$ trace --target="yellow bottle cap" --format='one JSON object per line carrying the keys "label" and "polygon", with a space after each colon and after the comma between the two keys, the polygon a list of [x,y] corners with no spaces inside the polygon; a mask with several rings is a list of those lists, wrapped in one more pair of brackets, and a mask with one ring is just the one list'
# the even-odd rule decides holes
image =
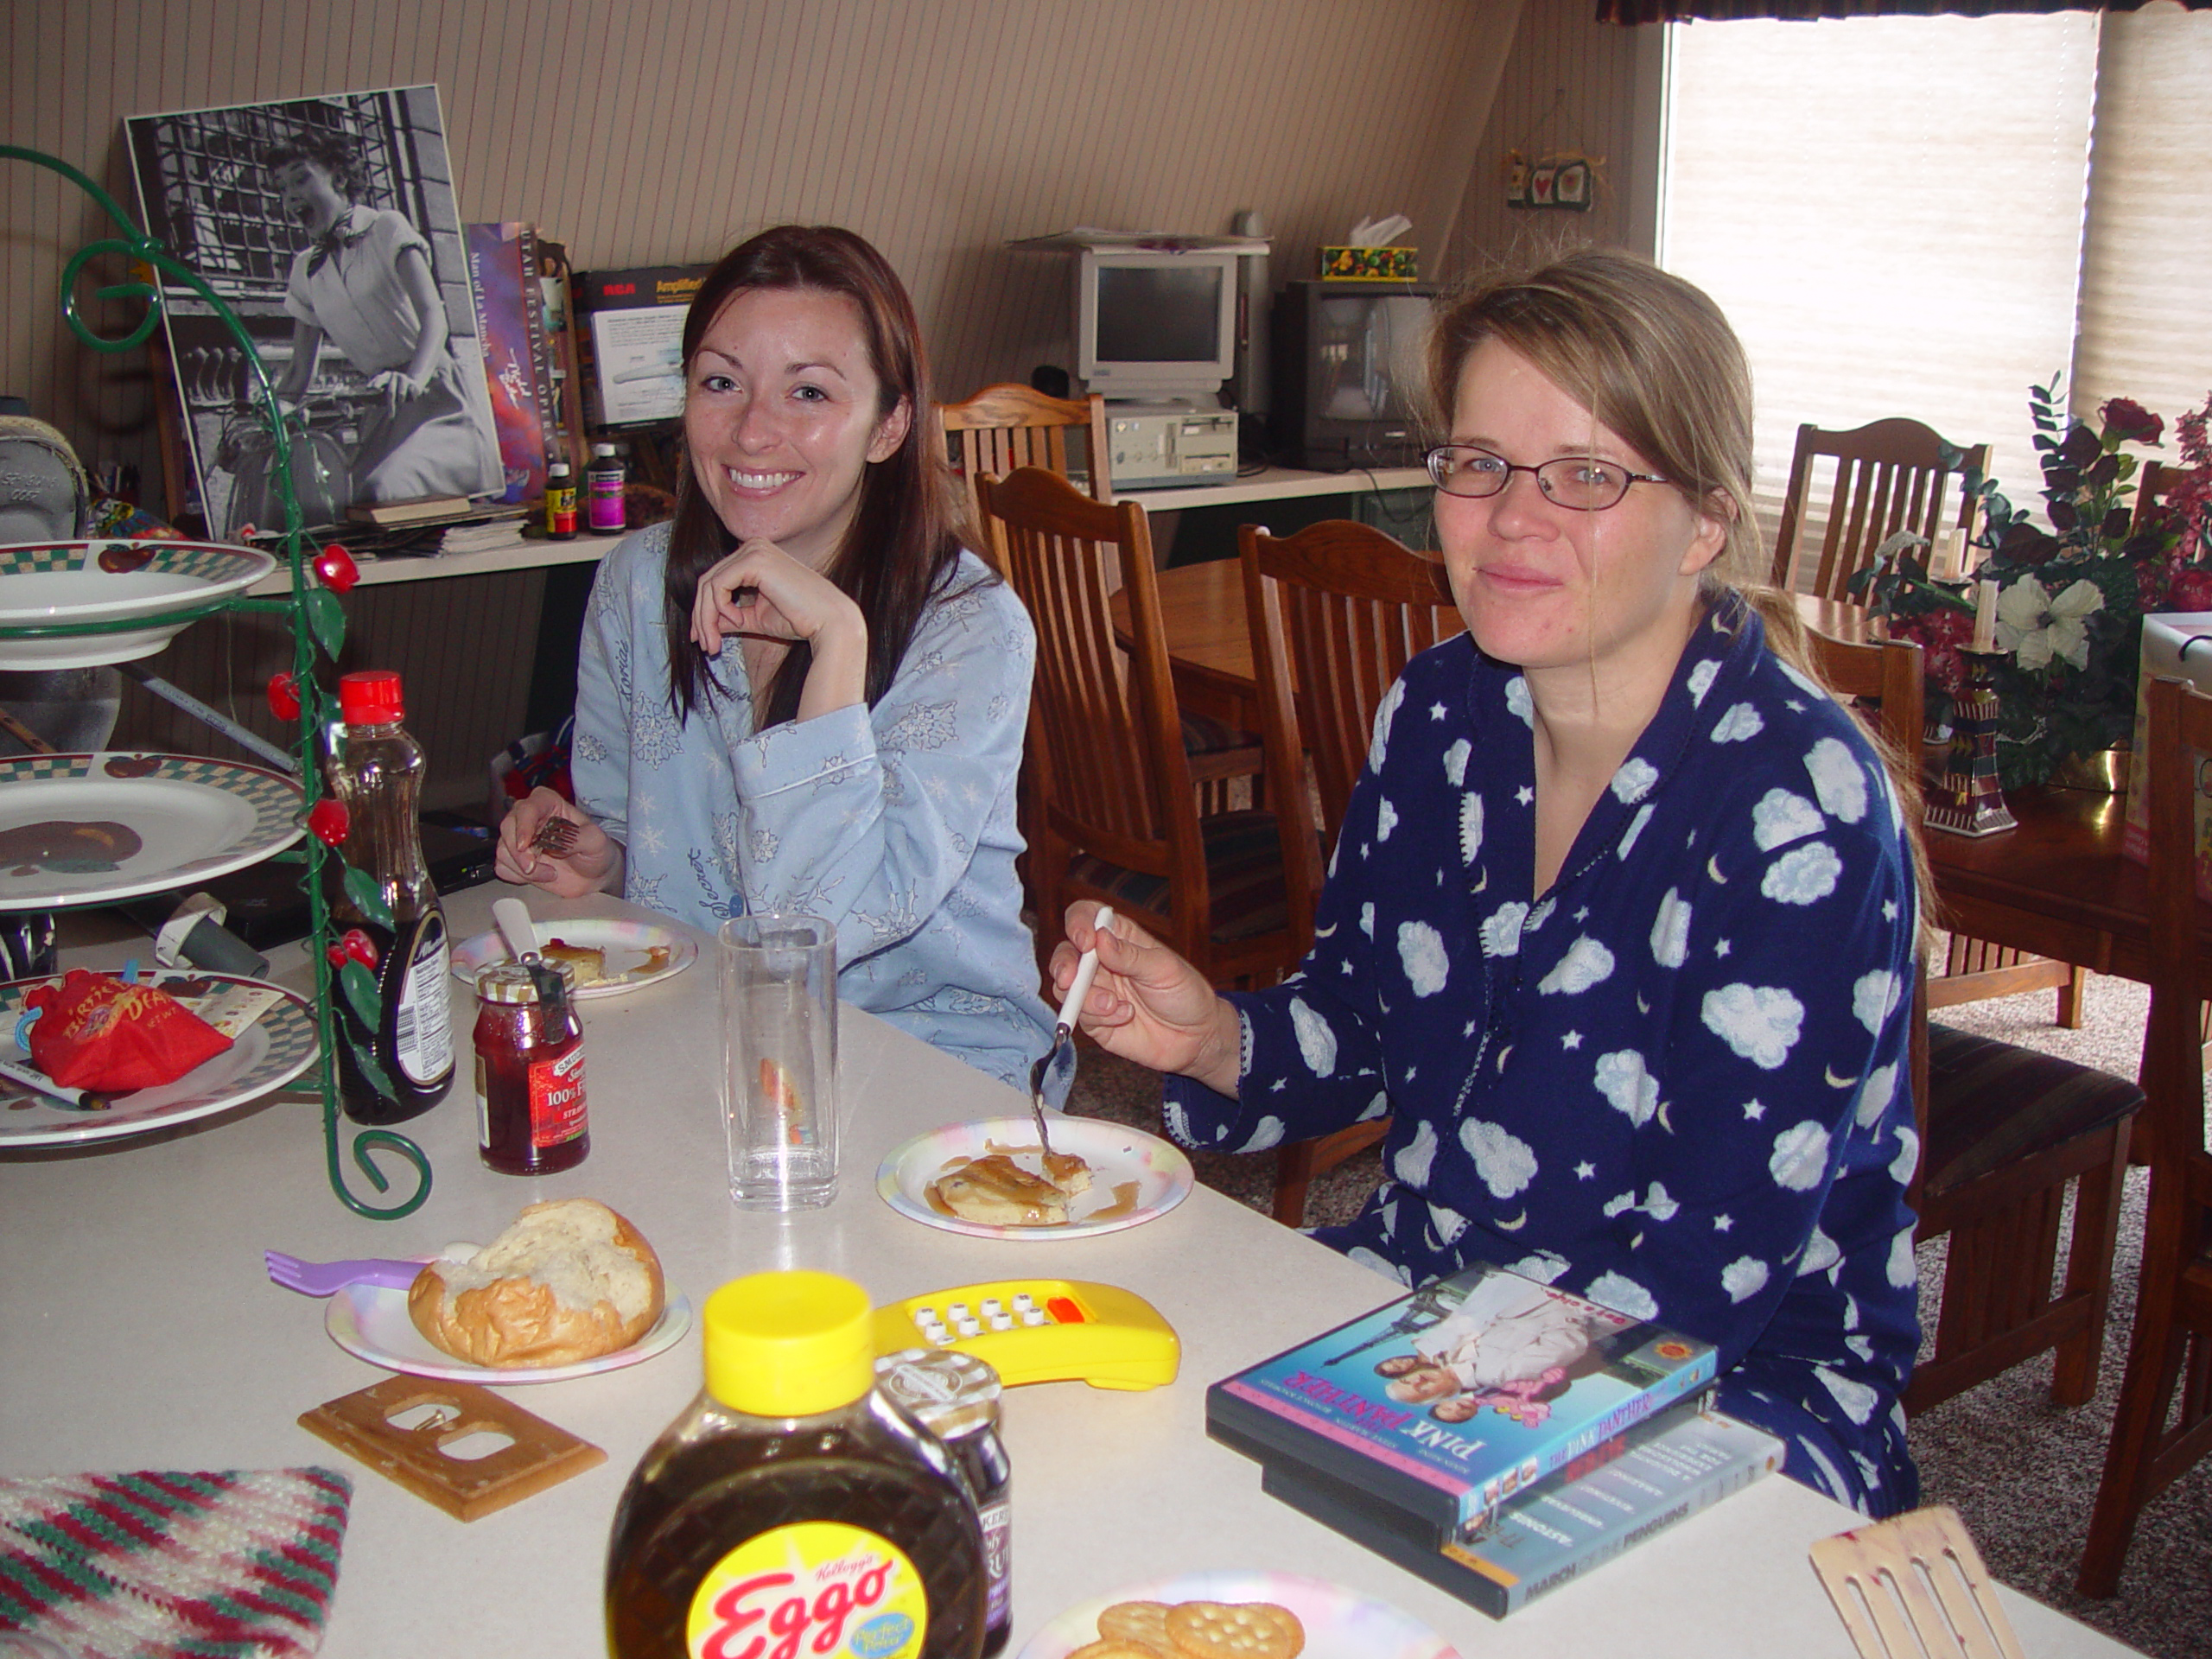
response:
{"label": "yellow bottle cap", "polygon": [[810,1270],[760,1273],[726,1283],[707,1298],[702,1318],[705,1382],[709,1393],[728,1408],[755,1416],[794,1418],[834,1410],[860,1397],[874,1385],[875,1353],[871,1301],[861,1286],[840,1276]]}

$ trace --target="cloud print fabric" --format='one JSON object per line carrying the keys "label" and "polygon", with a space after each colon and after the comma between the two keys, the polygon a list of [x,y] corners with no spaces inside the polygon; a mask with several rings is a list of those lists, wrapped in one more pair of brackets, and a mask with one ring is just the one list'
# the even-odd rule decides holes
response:
{"label": "cloud print fabric", "polygon": [[1720,1406],[1789,1441],[1789,1473],[1872,1514],[1910,1508],[1918,1497],[1897,1402],[1917,1342],[1906,1183],[1916,1153],[1905,1072],[1915,904],[1897,806],[1878,760],[1847,713],[1768,653],[1758,619],[1732,600],[1717,607],[1691,639],[1660,711],[1590,815],[1552,891],[1534,893],[1535,772],[1526,682],[1460,637],[1417,658],[1382,709],[1318,919],[1320,938],[1297,982],[1236,999],[1247,1027],[1241,1101],[1171,1080],[1169,1128],[1193,1145],[1249,1150],[1351,1122],[1385,1088],[1396,1116],[1384,1150],[1388,1179],[1360,1219],[1324,1239],[1410,1284],[1486,1259],[1713,1341],[1721,1349]]}

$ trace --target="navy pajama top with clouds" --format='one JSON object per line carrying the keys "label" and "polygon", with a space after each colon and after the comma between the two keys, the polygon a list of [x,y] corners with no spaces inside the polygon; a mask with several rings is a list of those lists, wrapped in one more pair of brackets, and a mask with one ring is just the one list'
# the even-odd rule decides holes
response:
{"label": "navy pajama top with clouds", "polygon": [[1917,1502],[1898,1399],[1916,1347],[1916,1277],[1905,1187],[1917,1157],[1907,1060],[1916,906],[1897,807],[1881,763],[1849,713],[1768,652],[1758,617],[1731,599],[1705,617],[1683,654],[1662,705],[1585,823],[1551,891],[1535,895],[1534,750],[1527,683],[1460,636],[1417,658],[1382,703],[1300,976],[1266,992],[1235,996],[1245,1032],[1240,1099],[1171,1079],[1168,1127],[1192,1146],[1252,1150],[1390,1112],[1383,1184],[1357,1220],[1319,1236],[1408,1284],[1486,1259],[1712,1341],[1720,1348],[1719,1407],[1786,1440],[1789,1473],[1871,1514],[1889,1514]]}

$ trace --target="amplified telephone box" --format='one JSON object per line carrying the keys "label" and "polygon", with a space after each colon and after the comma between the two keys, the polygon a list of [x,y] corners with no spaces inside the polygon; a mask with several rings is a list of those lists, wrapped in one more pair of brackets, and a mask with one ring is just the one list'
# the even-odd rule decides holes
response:
{"label": "amplified telephone box", "polygon": [[659,424],[681,416],[684,391],[681,340],[689,305],[713,267],[701,264],[577,272],[575,285],[585,421],[594,430]]}

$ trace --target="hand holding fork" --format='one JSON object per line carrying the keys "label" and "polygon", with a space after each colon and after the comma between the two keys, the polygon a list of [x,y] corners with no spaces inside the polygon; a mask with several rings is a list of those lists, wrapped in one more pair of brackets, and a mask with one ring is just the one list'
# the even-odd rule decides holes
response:
{"label": "hand holding fork", "polygon": [[500,828],[495,871],[506,881],[543,887],[557,896],[575,897],[599,889],[619,866],[620,849],[594,824],[567,815],[575,810],[550,790],[540,788],[519,803]]}

